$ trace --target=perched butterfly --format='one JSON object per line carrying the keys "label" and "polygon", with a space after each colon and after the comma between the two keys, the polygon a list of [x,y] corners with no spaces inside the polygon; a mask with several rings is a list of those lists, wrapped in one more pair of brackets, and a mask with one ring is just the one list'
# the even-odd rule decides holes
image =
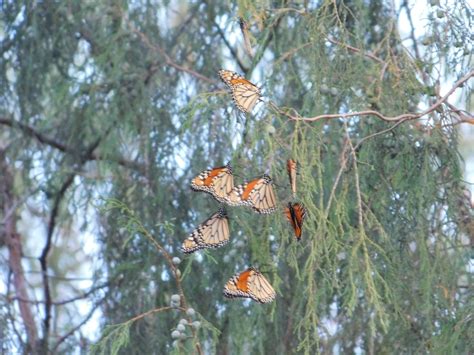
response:
{"label": "perched butterfly", "polygon": [[246,79],[242,76],[232,71],[221,69],[223,70],[219,70],[219,76],[223,81],[231,90],[234,102],[239,110],[245,113],[251,112],[256,104],[261,98],[260,89],[255,85]]}
{"label": "perched butterfly", "polygon": [[226,203],[232,206],[236,206],[243,205],[252,207],[257,213],[264,214],[268,214],[274,212],[276,209],[276,197],[272,185],[272,180],[268,175],[264,174],[261,178],[256,179],[242,185],[236,186],[226,198]]}
{"label": "perched butterfly", "polygon": [[229,230],[227,214],[225,209],[221,209],[215,213],[195,229],[183,243],[181,249],[184,253],[188,254],[201,249],[208,248],[217,248],[226,244],[229,242]]}
{"label": "perched butterfly", "polygon": [[287,218],[291,224],[294,230],[295,236],[298,241],[301,239],[302,231],[302,225],[304,220],[306,216],[306,210],[302,204],[298,203],[293,203],[289,202],[287,207],[284,212]]}
{"label": "perched butterfly", "polygon": [[297,167],[297,163],[296,161],[292,159],[288,159],[287,162],[287,169],[289,177],[291,188],[293,195],[296,195],[296,179]]}
{"label": "perched butterfly", "polygon": [[241,16],[239,19],[239,23],[243,37],[244,41],[244,47],[246,50],[248,55],[253,59],[254,55],[250,41],[250,37],[249,33],[250,33],[248,24],[245,21]]}
{"label": "perched butterfly", "polygon": [[232,171],[232,169],[229,162],[226,166],[219,167],[207,170],[206,170],[201,173],[191,181],[191,188],[195,190],[205,191],[213,196],[217,200],[220,202],[226,202],[226,198],[231,191],[233,190],[234,186]]}
{"label": "perched butterfly", "polygon": [[251,267],[246,270],[233,276],[225,285],[223,293],[225,297],[233,298],[235,297],[250,298],[261,303],[268,303],[274,300],[276,296],[274,289],[262,274],[254,268]]}

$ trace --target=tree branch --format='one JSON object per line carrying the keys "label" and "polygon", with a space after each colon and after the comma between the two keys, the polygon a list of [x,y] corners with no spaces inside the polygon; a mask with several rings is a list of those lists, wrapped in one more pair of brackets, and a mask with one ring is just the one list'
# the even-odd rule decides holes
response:
{"label": "tree branch", "polygon": [[56,220],[59,209],[59,205],[63,198],[66,191],[70,186],[74,180],[75,174],[73,173],[68,176],[68,177],[61,187],[55,198],[51,214],[48,225],[47,237],[45,246],[43,248],[41,255],[39,259],[41,267],[44,293],[44,311],[45,313],[43,323],[43,331],[42,350],[43,354],[48,354],[48,342],[50,325],[52,301],[50,292],[49,281],[49,277],[47,271],[48,267],[47,262],[47,257],[51,248],[53,234],[56,224]]}
{"label": "tree branch", "polygon": [[248,72],[248,68],[243,64],[238,55],[238,54],[228,41],[224,33],[217,23],[215,22],[214,21],[214,25],[217,30],[217,32],[221,38],[224,43],[231,53],[234,59],[243,73],[247,73]]}
{"label": "tree branch", "polygon": [[[39,132],[33,127],[29,125],[14,120],[10,118],[4,117],[0,117],[0,125],[4,125],[21,130],[28,136],[36,138],[40,143],[45,144],[57,149],[62,152],[67,153],[73,154],[77,154],[76,150],[62,143]],[[138,171],[142,172],[146,171],[144,165],[121,157],[105,157],[100,155],[96,153],[92,153],[88,160],[106,161],[110,161],[127,168]]]}
{"label": "tree branch", "polygon": [[416,59],[421,60],[420,52],[419,51],[416,38],[415,37],[415,27],[411,16],[411,12],[408,5],[408,1],[404,0],[402,4],[401,3],[401,7],[405,8],[406,13],[408,21],[409,21],[411,30],[410,31],[410,37],[412,41],[413,47],[415,54]]}
{"label": "tree branch", "polygon": [[[9,266],[13,275],[13,282],[16,294],[21,298],[28,299],[28,294],[26,286],[26,282],[23,268],[21,263],[22,249],[21,237],[16,230],[16,218],[15,213],[10,213],[5,221],[5,228],[4,237],[9,253]],[[0,149],[0,170],[3,174],[0,174],[0,199],[2,210],[7,214],[14,202],[14,198],[12,194],[13,190],[13,177],[9,169],[5,156],[5,151]],[[28,349],[32,353],[36,353],[37,349],[37,345],[38,333],[33,314],[28,303],[20,300],[18,302],[21,317],[26,329]]]}
{"label": "tree branch", "polygon": [[[52,301],[50,292],[47,260],[48,255],[52,245],[52,239],[56,223],[56,219],[59,212],[59,207],[61,202],[64,197],[67,190],[72,184],[77,173],[73,172],[66,179],[57,193],[53,202],[53,206],[48,225],[46,244],[43,249],[39,259],[41,267],[44,292],[44,309],[43,330],[42,351],[43,355],[49,353],[48,345],[51,314]],[[79,164],[81,166],[89,159],[93,152],[99,145],[103,137],[107,136],[110,131],[113,127],[113,124],[105,133],[104,135],[96,139],[96,141],[92,143],[81,158]]]}
{"label": "tree branch", "polygon": [[[92,294],[101,289],[105,288],[109,286],[109,285],[108,281],[107,283],[97,286],[93,287],[86,292],[74,297],[67,299],[59,301],[51,301],[52,306],[63,306],[67,304],[75,302],[79,300],[84,299],[88,297]],[[33,300],[25,298],[22,298],[18,296],[14,296],[16,297],[6,297],[7,301],[15,300],[19,300],[30,304],[44,304],[45,302],[44,300],[36,301],[38,300]]]}
{"label": "tree branch", "polygon": [[446,104],[450,109],[459,119],[457,122],[453,123],[454,125],[456,124],[465,123],[474,124],[474,116],[468,112],[463,110],[459,109],[453,105],[448,102],[446,102]]}
{"label": "tree branch", "polygon": [[369,110],[349,113],[337,114],[325,114],[312,117],[301,117],[297,112],[294,116],[288,112],[283,111],[272,102],[270,101],[269,105],[279,113],[291,119],[291,120],[313,122],[323,119],[348,118],[359,116],[375,116],[385,121],[391,122],[395,122],[403,120],[411,120],[420,118],[434,111],[447,101],[447,100],[457,89],[474,76],[474,70],[472,70],[456,82],[446,95],[440,98],[424,111],[417,113],[407,113],[396,116],[386,116],[379,112],[374,110]]}
{"label": "tree branch", "polygon": [[[180,297],[180,305],[179,309],[185,313],[188,308],[186,297],[182,285],[181,278],[181,274],[179,270],[172,260],[172,257],[163,246],[161,246],[144,226],[139,218],[135,215],[134,211],[130,210],[125,204],[117,200],[110,200],[111,208],[119,208],[122,213],[126,214],[129,219],[135,226],[135,231],[142,235],[152,243],[159,253],[160,252],[164,256],[173,274]],[[131,319],[125,323],[133,322],[151,313],[168,309],[171,307],[162,307],[164,308],[154,309]],[[202,354],[201,346],[198,340],[196,330],[191,328],[192,335],[196,340],[196,350],[199,355]],[[187,317],[190,324],[192,321],[190,316]]]}
{"label": "tree branch", "polygon": [[178,70],[189,74],[199,79],[207,82],[213,84],[217,84],[218,82],[207,77],[189,68],[187,68],[174,62],[164,49],[157,45],[152,43],[146,35],[137,29],[136,29],[134,25],[124,17],[122,21],[126,21],[131,31],[139,36],[139,37],[146,46],[153,51],[160,53],[165,59],[166,65],[170,66]]}

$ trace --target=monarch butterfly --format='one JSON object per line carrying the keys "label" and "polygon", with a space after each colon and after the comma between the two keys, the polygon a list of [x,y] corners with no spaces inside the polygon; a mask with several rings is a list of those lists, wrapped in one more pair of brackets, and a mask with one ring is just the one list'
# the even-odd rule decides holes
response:
{"label": "monarch butterfly", "polygon": [[233,276],[225,285],[223,293],[225,297],[232,298],[237,297],[250,298],[260,303],[267,303],[271,302],[276,298],[276,294],[273,288],[263,275],[259,271],[252,267],[251,267],[246,270]]}
{"label": "monarch butterfly", "polygon": [[292,159],[288,159],[287,162],[287,169],[289,177],[291,188],[293,195],[296,195],[296,179],[297,167],[297,163],[296,161]]}
{"label": "monarch butterfly", "polygon": [[199,191],[204,191],[210,194],[217,200],[220,202],[226,202],[226,198],[229,193],[233,190],[234,186],[232,171],[232,169],[229,162],[227,165],[203,171],[191,181],[191,189]]}
{"label": "monarch butterfly", "polygon": [[243,205],[252,207],[257,213],[264,214],[268,214],[274,212],[276,209],[276,197],[271,184],[272,180],[268,175],[264,174],[261,178],[256,179],[242,185],[236,186],[226,198],[226,203],[232,206],[236,206]]}
{"label": "monarch butterfly", "polygon": [[291,224],[294,230],[295,236],[298,241],[301,239],[302,231],[302,225],[304,220],[306,216],[306,210],[302,204],[298,203],[293,203],[289,202],[287,208],[285,208],[285,213],[287,218]]}
{"label": "monarch butterfly", "polygon": [[255,85],[246,79],[242,76],[232,71],[223,69],[218,72],[221,79],[231,90],[234,102],[239,110],[245,113],[251,112],[256,104],[261,98],[260,89]]}
{"label": "monarch butterfly", "polygon": [[181,251],[188,254],[201,249],[208,248],[217,248],[226,244],[229,242],[229,230],[227,214],[225,210],[222,208],[211,216],[196,228],[182,244]]}
{"label": "monarch butterfly", "polygon": [[248,55],[252,58],[253,58],[254,54],[250,43],[249,32],[249,27],[242,17],[240,17],[239,20],[240,29],[241,29],[243,35],[244,43],[244,47],[246,50]]}

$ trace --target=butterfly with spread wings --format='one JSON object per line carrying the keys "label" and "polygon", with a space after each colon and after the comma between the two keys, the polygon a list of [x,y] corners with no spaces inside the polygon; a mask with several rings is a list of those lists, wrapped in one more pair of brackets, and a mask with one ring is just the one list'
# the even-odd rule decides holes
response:
{"label": "butterfly with spread wings", "polygon": [[189,254],[201,249],[210,248],[217,248],[226,244],[229,242],[229,233],[228,217],[225,209],[221,208],[218,212],[215,213],[197,227],[184,241],[181,248],[182,252]]}
{"label": "butterfly with spread wings", "polygon": [[259,88],[255,85],[246,79],[242,76],[232,71],[223,69],[218,72],[220,77],[225,84],[230,88],[232,94],[233,100],[235,104],[239,110],[245,113],[251,112],[257,103],[257,102],[261,100],[261,93]]}
{"label": "butterfly with spread wings", "polygon": [[220,202],[226,202],[228,196],[234,188],[234,184],[231,164],[229,162],[227,165],[210,169],[204,171],[194,178],[191,182],[191,187],[193,190],[206,192],[210,194],[217,200]]}
{"label": "butterfly with spread wings", "polygon": [[293,203],[289,202],[287,207],[285,209],[285,214],[288,220],[293,227],[296,240],[301,240],[303,222],[306,216],[306,209],[302,204],[298,203]]}
{"label": "butterfly with spread wings", "polygon": [[223,293],[225,297],[232,298],[238,297],[245,298],[250,298],[260,303],[267,303],[271,302],[276,298],[276,294],[273,288],[264,276],[259,271],[252,267],[251,267],[244,271],[236,274],[231,278],[229,279],[224,288]]}
{"label": "butterfly with spread wings", "polygon": [[276,197],[272,185],[272,180],[268,175],[264,174],[261,178],[258,178],[244,184],[235,187],[226,198],[226,203],[232,206],[239,206],[243,205],[252,207],[258,214],[268,214],[274,212],[276,209]]}

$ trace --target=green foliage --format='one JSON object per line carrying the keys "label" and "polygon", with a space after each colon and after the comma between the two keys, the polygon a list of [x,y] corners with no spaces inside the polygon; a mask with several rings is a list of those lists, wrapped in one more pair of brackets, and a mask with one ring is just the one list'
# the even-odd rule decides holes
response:
{"label": "green foliage", "polygon": [[[119,2],[5,3],[1,16],[3,59],[0,63],[0,138],[8,144],[7,160],[15,170],[19,210],[40,216],[46,231],[58,195],[60,199],[49,269],[58,271],[71,254],[67,246],[60,250],[56,240],[76,235],[75,221],[93,238],[100,252],[93,256],[94,282],[108,287],[89,296],[100,304],[100,339],[85,339],[77,332],[71,335],[68,350],[76,344],[97,354],[206,353],[402,353],[469,353],[472,324],[472,292],[459,283],[471,256],[465,242],[474,229],[472,211],[466,206],[455,109],[443,103],[420,119],[384,120],[375,114],[310,119],[321,115],[376,111],[387,117],[418,111],[439,101],[438,82],[454,82],[468,72],[470,61],[468,4],[458,0],[450,12],[438,3],[430,7],[424,40],[399,24],[409,7],[391,8],[391,3],[377,0],[279,2],[242,0],[234,2]],[[229,208],[231,239],[227,246],[185,257],[178,249],[188,234],[219,207],[209,194],[190,191],[189,180],[208,167],[222,165],[231,161],[237,184],[268,172],[274,181],[280,209],[272,215],[258,215],[247,208]],[[267,305],[222,298],[222,287],[231,276],[251,265],[259,267],[277,291],[277,301]],[[262,87],[263,101],[248,116],[238,112],[216,73],[221,68],[234,69]],[[293,199],[285,167],[287,158],[298,160],[298,200],[308,209],[301,242],[296,242],[281,209]],[[79,324],[79,310],[56,308],[54,335],[64,333],[65,314]],[[186,324],[186,338],[175,342],[171,335],[181,317],[203,323],[198,330]],[[253,55],[246,52],[238,18],[246,21]],[[185,299],[177,308],[169,305],[174,293]],[[185,316],[188,306],[197,310],[195,318]],[[14,340],[14,328],[0,328]],[[28,255],[42,254],[36,243]],[[171,262],[175,255],[184,260],[177,266]],[[62,192],[66,180],[72,176],[72,183]]]}
{"label": "green foliage", "polygon": [[106,354],[110,354],[115,355],[119,353],[120,349],[128,344],[130,339],[129,329],[130,325],[129,323],[120,324],[109,326],[104,329],[101,340],[97,344],[91,347],[91,354],[97,354],[101,355]]}

